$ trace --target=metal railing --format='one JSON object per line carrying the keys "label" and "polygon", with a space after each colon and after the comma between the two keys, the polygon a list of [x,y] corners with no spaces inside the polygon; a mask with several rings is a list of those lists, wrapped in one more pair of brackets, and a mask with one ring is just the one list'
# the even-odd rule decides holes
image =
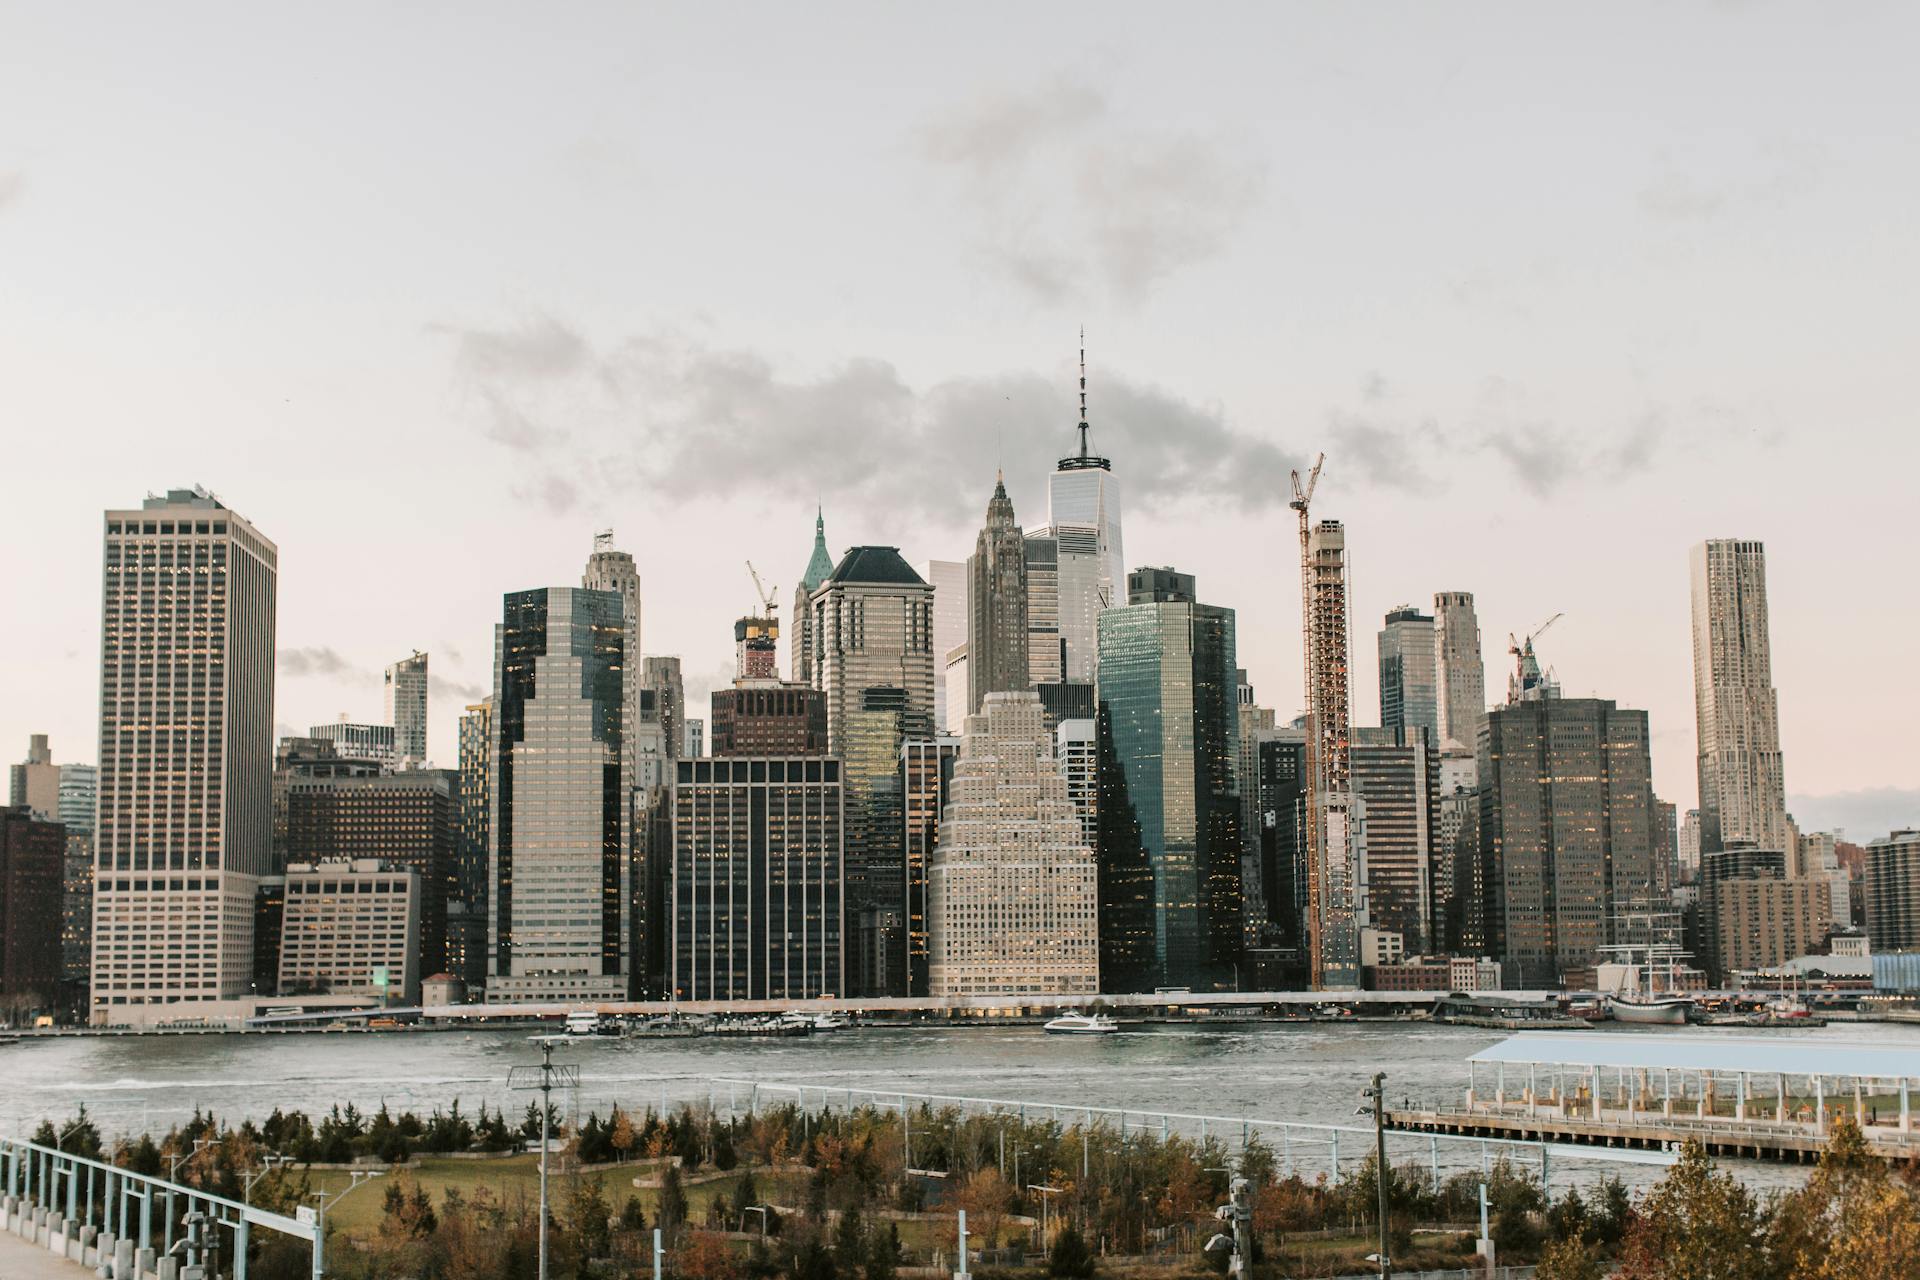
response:
{"label": "metal railing", "polygon": [[[159,1176],[138,1173],[120,1166],[24,1140],[0,1137],[0,1190],[4,1190],[7,1228],[116,1280],[139,1280],[157,1273],[157,1261],[169,1255],[204,1267],[212,1256],[228,1257],[233,1280],[246,1280],[251,1229],[257,1227],[307,1241],[312,1245],[314,1280],[324,1277],[324,1210],[301,1209],[299,1217],[288,1217]],[[160,1247],[155,1250],[155,1208],[160,1209]],[[187,1228],[176,1241],[175,1222]]]}

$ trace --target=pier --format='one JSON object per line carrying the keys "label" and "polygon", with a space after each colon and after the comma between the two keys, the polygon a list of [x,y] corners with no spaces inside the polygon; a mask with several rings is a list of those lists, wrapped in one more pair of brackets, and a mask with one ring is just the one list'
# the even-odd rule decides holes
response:
{"label": "pier", "polygon": [[1641,1150],[1668,1150],[1695,1139],[1712,1155],[1807,1163],[1818,1159],[1834,1117],[1851,1112],[1872,1152],[1887,1159],[1920,1158],[1920,1134],[1915,1131],[1911,1092],[1920,1063],[1912,1053],[1887,1047],[1713,1036],[1519,1034],[1470,1058],[1469,1086],[1460,1100],[1408,1101],[1387,1114],[1390,1128],[1405,1133],[1534,1141]]}

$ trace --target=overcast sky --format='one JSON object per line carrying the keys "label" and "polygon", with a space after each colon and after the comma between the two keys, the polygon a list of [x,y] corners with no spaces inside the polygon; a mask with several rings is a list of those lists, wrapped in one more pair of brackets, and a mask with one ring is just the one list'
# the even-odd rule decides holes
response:
{"label": "overcast sky", "polygon": [[1375,630],[1391,605],[1471,589],[1487,636],[1488,691],[1504,691],[1506,635],[1565,611],[1539,648],[1570,694],[1596,693],[1651,712],[1659,794],[1695,802],[1686,552],[1704,536],[1764,539],[1788,784],[1801,822],[1867,838],[1920,817],[1915,371],[1920,368],[1920,119],[1912,76],[1920,13],[1912,4],[1392,5],[59,6],[0,4],[0,514],[9,602],[0,631],[0,759],[21,760],[29,732],[51,732],[57,760],[95,758],[101,509],[201,482],[280,546],[278,722],[380,717],[380,666],[419,646],[432,653],[434,756],[453,764],[457,708],[486,690],[502,592],[576,582],[595,529],[610,526],[642,566],[647,651],[681,655],[698,700],[731,666],[730,621],[753,602],[747,558],[788,598],[823,503],[831,546],[894,542],[915,562],[966,555],[1000,464],[1022,522],[1042,524],[1049,460],[1072,447],[1075,332],[1088,327],[1093,434],[1123,486],[1128,560],[1195,572],[1203,599],[1239,610],[1241,656],[1265,705],[1299,710],[1298,579],[1287,470],[1318,449],[1328,454],[1315,514],[1346,521],[1354,566],[1355,719],[1376,717]]}

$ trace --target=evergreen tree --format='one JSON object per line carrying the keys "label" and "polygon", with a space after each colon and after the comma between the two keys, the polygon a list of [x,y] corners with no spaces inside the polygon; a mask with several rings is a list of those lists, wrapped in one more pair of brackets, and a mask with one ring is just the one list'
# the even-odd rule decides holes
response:
{"label": "evergreen tree", "polygon": [[1076,1225],[1070,1222],[1056,1232],[1048,1257],[1046,1274],[1054,1280],[1091,1280],[1096,1271],[1095,1257]]}
{"label": "evergreen tree", "polygon": [[663,1172],[656,1213],[656,1226],[667,1240],[672,1240],[686,1220],[688,1208],[678,1169],[670,1163]]}

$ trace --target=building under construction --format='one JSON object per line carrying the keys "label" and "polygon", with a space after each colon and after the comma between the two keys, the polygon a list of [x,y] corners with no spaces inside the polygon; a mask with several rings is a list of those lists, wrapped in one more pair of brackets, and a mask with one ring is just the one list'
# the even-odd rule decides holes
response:
{"label": "building under construction", "polygon": [[1350,779],[1350,652],[1344,527],[1337,521],[1310,522],[1309,506],[1322,464],[1317,460],[1304,486],[1294,472],[1292,508],[1298,513],[1301,548],[1303,650],[1308,727],[1307,750],[1307,895],[1305,928],[1310,978],[1316,987],[1357,987],[1359,982],[1359,819]]}

